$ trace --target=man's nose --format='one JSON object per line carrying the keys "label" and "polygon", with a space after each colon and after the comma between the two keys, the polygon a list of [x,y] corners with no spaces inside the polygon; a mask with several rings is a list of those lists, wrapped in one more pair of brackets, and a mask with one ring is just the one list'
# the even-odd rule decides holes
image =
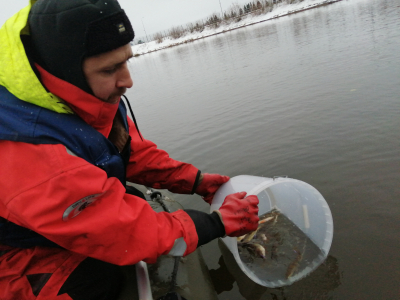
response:
{"label": "man's nose", "polygon": [[118,75],[119,75],[117,80],[116,85],[119,88],[130,88],[133,86],[133,82],[129,71],[128,66],[129,65],[125,64],[120,71]]}

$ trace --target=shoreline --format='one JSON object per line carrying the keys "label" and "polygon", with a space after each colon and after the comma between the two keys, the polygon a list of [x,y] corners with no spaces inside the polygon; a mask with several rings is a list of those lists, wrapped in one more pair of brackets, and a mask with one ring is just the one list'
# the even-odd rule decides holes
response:
{"label": "shoreline", "polygon": [[[136,57],[169,48],[180,45],[185,44],[209,37],[224,33],[249,26],[272,20],[282,17],[298,13],[315,8],[339,2],[344,0],[325,0],[305,6],[300,4],[306,2],[305,4],[313,2],[312,1],[305,1],[300,2],[302,3],[281,5],[270,12],[244,19],[234,24],[221,24],[218,28],[212,29],[206,29],[201,32],[187,34],[181,38],[170,40],[172,39],[165,39],[160,43],[153,41],[146,43],[135,45],[132,46],[133,56]],[[295,6],[299,8],[290,9],[290,8]]]}

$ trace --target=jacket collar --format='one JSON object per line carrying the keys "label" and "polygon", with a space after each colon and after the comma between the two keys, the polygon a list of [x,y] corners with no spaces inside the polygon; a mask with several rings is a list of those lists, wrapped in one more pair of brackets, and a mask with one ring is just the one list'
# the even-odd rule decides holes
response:
{"label": "jacket collar", "polygon": [[53,94],[59,97],[69,104],[72,110],[88,124],[92,126],[106,137],[108,137],[112,127],[114,118],[118,109],[119,101],[114,104],[107,103],[69,83],[54,76],[45,70],[37,64],[35,64],[40,74],[43,85]]}

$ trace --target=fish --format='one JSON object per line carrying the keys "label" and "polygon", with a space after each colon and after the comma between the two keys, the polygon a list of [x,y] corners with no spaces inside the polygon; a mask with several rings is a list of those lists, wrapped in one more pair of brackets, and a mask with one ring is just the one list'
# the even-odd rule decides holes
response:
{"label": "fish", "polygon": [[244,234],[244,235],[237,237],[237,242],[241,242],[246,236],[248,234]]}
{"label": "fish", "polygon": [[266,251],[264,247],[259,244],[255,243],[248,243],[243,245],[244,246],[249,249],[253,252],[260,257],[264,259],[266,254]]}
{"label": "fish", "polygon": [[274,217],[273,225],[275,225],[277,221],[279,214],[275,214],[275,219]]}
{"label": "fish", "polygon": [[261,226],[261,224],[263,224],[272,220],[276,219],[277,216],[271,216],[259,221],[259,225],[257,229],[256,230],[249,233],[243,237],[244,236],[239,237],[238,240],[239,242],[243,242],[246,243],[251,241],[254,237],[258,230],[264,226]]}
{"label": "fish", "polygon": [[259,220],[259,224],[262,224],[270,221],[274,219],[276,217],[272,216],[270,217],[268,217],[262,220]]}
{"label": "fish", "polygon": [[259,236],[262,241],[265,242],[268,240],[267,236],[263,233],[262,232]]}
{"label": "fish", "polygon": [[297,255],[295,259],[288,267],[286,273],[286,277],[287,279],[293,276],[294,273],[297,269],[301,260],[302,260],[302,255],[299,251],[294,249],[294,251]]}
{"label": "fish", "polygon": [[243,243],[247,243],[251,241],[257,232],[261,227],[259,226],[257,229],[247,234],[243,240],[242,241]]}

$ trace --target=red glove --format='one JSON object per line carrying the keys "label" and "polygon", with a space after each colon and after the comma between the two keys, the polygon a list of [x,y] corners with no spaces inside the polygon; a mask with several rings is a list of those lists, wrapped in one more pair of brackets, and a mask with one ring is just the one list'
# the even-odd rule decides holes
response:
{"label": "red glove", "polygon": [[240,192],[234,194],[228,195],[225,199],[221,207],[216,211],[220,216],[225,228],[226,235],[231,237],[240,236],[253,231],[257,229],[259,220],[258,213],[259,209],[258,208],[259,198],[255,195],[251,195],[245,198],[247,192]]}
{"label": "red glove", "polygon": [[216,192],[222,184],[226,183],[230,178],[228,176],[224,176],[217,174],[211,174],[203,173],[205,174],[201,174],[202,178],[201,182],[196,189],[195,193],[201,196],[207,203],[211,204],[213,198]]}

